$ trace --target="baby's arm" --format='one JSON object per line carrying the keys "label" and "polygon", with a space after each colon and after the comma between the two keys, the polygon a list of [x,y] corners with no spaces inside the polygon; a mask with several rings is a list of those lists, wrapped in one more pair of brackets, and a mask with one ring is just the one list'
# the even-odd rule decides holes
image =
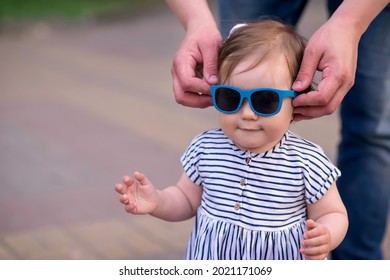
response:
{"label": "baby's arm", "polygon": [[336,184],[334,182],[326,194],[318,201],[312,204],[308,205],[308,215],[307,228],[304,235],[304,239],[301,243],[301,253],[305,255],[305,259],[325,259],[331,250],[335,249],[341,242],[344,238],[348,227],[348,221],[347,212],[338,192]]}
{"label": "baby's arm", "polygon": [[200,204],[202,192],[202,188],[192,182],[184,172],[175,186],[168,187],[163,190],[156,189],[146,176],[139,172],[134,172],[134,179],[126,175],[123,179],[123,184],[117,184],[115,187],[116,191],[120,194],[120,202],[124,204],[127,212],[134,214],[148,214],[169,221],[180,221],[188,219],[194,216]]}

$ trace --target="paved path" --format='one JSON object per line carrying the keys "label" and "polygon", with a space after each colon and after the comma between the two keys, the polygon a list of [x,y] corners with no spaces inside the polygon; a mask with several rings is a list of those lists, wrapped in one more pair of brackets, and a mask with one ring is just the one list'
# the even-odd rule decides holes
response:
{"label": "paved path", "polygon": [[[173,99],[170,71],[171,59],[184,33],[176,20],[166,7],[162,7],[127,21],[62,28],[38,24],[26,32],[0,35],[0,208],[0,259],[179,259],[183,257],[192,222],[168,223],[145,216],[131,216],[122,211],[112,186],[124,175],[138,169],[148,174],[161,188],[176,181],[181,168],[178,159],[194,135],[206,129],[217,126],[213,109],[201,110],[185,108],[176,104]],[[338,139],[338,119],[336,115],[293,125],[293,129],[302,135],[322,145],[331,159],[335,159],[335,150]],[[309,10],[309,16],[304,19],[301,25],[302,32],[308,35],[326,18],[319,8],[313,13]],[[386,244],[387,257],[390,257],[389,237]],[[314,7],[323,1],[314,1]]]}

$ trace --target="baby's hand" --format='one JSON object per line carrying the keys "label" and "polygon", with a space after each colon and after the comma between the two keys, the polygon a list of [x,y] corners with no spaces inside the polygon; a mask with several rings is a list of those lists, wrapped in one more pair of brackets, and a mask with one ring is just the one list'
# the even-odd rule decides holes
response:
{"label": "baby's hand", "polygon": [[325,226],[314,221],[309,218],[306,225],[306,231],[304,234],[304,240],[301,241],[301,247],[300,252],[304,255],[306,260],[322,260],[326,258],[330,251],[331,247],[331,238],[329,230]]}
{"label": "baby's hand", "polygon": [[145,175],[139,172],[134,172],[134,179],[129,177],[130,176],[125,176],[122,180],[124,184],[116,184],[115,189],[120,195],[119,201],[125,205],[125,209],[128,213],[137,214],[150,214],[156,209],[158,200],[158,195],[156,190],[152,184]]}

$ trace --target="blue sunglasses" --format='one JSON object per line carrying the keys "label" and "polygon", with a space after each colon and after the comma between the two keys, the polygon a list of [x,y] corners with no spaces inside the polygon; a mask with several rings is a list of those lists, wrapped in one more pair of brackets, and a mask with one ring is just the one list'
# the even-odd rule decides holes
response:
{"label": "blue sunglasses", "polygon": [[288,97],[294,98],[299,94],[292,90],[280,90],[272,88],[258,88],[246,90],[228,85],[211,85],[210,89],[214,106],[219,111],[223,113],[230,114],[236,113],[241,107],[245,98],[247,99],[252,110],[257,114],[261,116],[272,116],[278,113],[282,106],[283,98]]}

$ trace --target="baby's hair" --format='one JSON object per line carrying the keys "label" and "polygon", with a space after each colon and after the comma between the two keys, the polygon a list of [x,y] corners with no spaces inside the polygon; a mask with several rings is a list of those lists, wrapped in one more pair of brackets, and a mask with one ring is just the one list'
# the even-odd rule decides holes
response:
{"label": "baby's hair", "polygon": [[254,22],[249,22],[233,31],[223,44],[220,51],[218,62],[219,73],[221,84],[225,83],[230,78],[231,74],[237,65],[244,59],[251,55],[257,55],[257,59],[247,70],[249,70],[267,60],[284,56],[288,66],[292,83],[296,78],[302,60],[303,54],[306,44],[306,39],[297,32],[294,27],[272,19],[265,19]]}

